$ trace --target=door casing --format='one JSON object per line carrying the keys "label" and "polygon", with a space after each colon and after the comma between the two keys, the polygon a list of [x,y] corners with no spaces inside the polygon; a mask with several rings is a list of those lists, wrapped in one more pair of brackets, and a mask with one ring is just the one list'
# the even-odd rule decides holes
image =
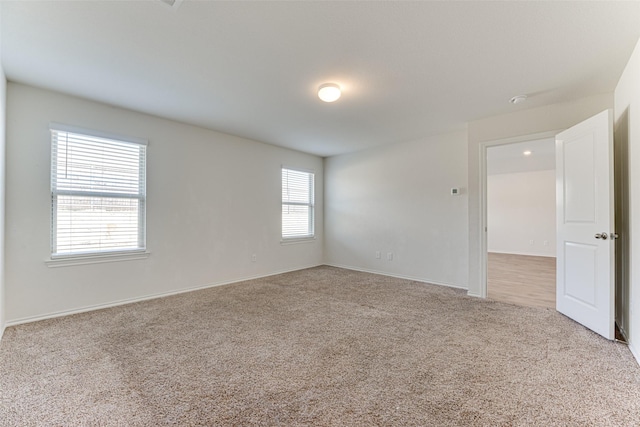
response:
{"label": "door casing", "polygon": [[556,135],[564,129],[550,131],[496,140],[483,142],[479,144],[479,170],[480,192],[479,216],[480,222],[478,240],[480,244],[479,258],[480,271],[479,292],[477,296],[483,298],[487,298],[487,264],[488,260],[487,247],[487,149],[491,147],[510,144],[550,138],[555,138]]}

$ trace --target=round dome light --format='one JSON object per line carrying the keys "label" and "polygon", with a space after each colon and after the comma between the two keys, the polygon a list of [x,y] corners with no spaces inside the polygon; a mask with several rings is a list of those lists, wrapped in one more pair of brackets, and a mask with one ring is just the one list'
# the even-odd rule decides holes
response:
{"label": "round dome light", "polygon": [[334,83],[327,83],[320,86],[318,92],[318,96],[322,101],[327,102],[333,102],[340,98],[341,94],[341,90],[339,86]]}

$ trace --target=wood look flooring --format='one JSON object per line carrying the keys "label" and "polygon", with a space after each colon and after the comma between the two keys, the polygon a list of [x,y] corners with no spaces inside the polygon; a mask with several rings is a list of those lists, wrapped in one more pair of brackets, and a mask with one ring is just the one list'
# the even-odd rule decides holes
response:
{"label": "wood look flooring", "polygon": [[487,279],[488,297],[495,300],[521,305],[554,308],[556,301],[556,257],[527,256],[510,254],[488,253],[488,275]]}

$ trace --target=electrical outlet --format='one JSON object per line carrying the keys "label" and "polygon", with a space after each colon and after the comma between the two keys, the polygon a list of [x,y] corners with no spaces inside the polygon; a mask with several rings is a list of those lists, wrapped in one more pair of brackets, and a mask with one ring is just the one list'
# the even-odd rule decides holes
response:
{"label": "electrical outlet", "polygon": [[393,254],[392,252],[388,252],[387,255],[387,259],[388,261],[392,261],[393,259]]}
{"label": "electrical outlet", "polygon": [[548,246],[549,243],[548,240],[545,240],[543,243],[544,246]]}
{"label": "electrical outlet", "polygon": [[381,253],[380,251],[376,251],[375,254],[375,258],[377,259],[381,259]]}
{"label": "electrical outlet", "polygon": [[257,256],[256,254],[252,254],[251,256],[251,260],[252,262],[256,262],[257,260]]}
{"label": "electrical outlet", "polygon": [[529,240],[529,244],[531,245],[535,245],[533,244],[535,243],[533,239],[531,240]]}

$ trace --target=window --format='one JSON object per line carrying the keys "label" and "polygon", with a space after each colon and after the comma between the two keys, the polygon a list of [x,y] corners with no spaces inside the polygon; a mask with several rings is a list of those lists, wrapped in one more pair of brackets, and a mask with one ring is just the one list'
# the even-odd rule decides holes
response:
{"label": "window", "polygon": [[57,257],[145,250],[146,182],[146,141],[129,138],[125,140],[106,137],[95,132],[70,128],[62,125],[52,125],[51,190],[52,212],[52,225],[51,246],[52,258]]}
{"label": "window", "polygon": [[282,239],[314,238],[314,174],[310,172],[282,168]]}

